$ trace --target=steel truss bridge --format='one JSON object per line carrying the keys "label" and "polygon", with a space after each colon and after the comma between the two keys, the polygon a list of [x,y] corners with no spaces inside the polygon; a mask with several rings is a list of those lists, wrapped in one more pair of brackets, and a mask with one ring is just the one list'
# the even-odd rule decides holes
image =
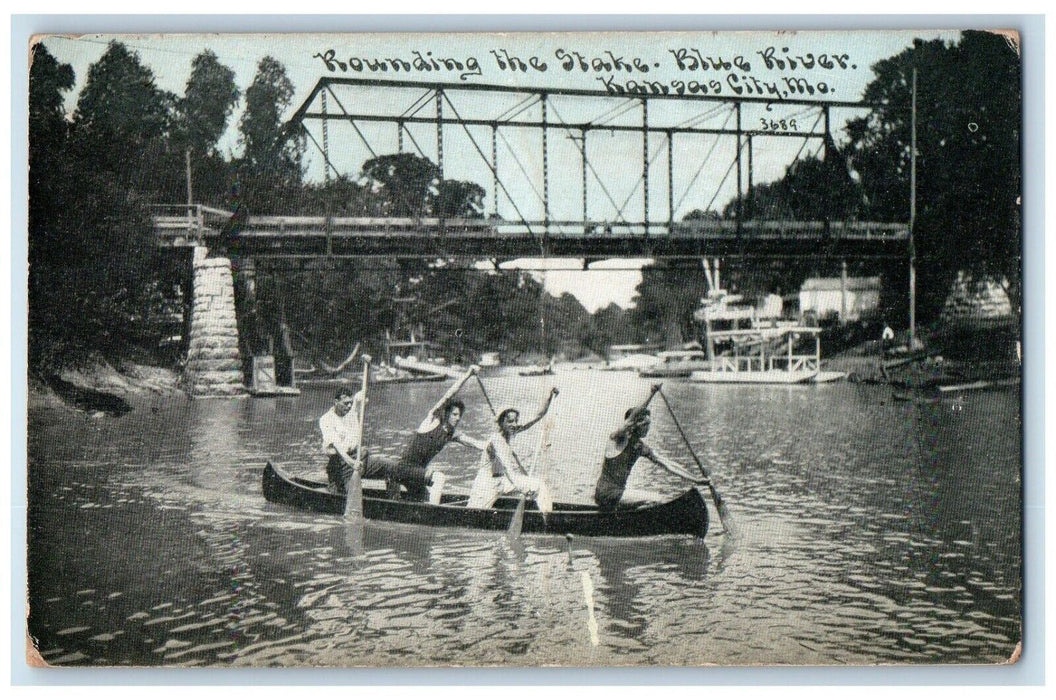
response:
{"label": "steel truss bridge", "polygon": [[[525,257],[637,257],[674,258],[731,255],[774,258],[909,258],[911,247],[910,224],[851,221],[760,220],[753,217],[759,155],[796,151],[792,163],[804,153],[832,158],[831,114],[835,110],[869,109],[866,103],[788,97],[781,100],[747,96],[645,94],[612,94],[608,91],[330,77],[322,77],[285,127],[289,137],[302,135],[321,158],[326,183],[336,176],[355,177],[364,157],[413,152],[437,164],[441,178],[473,180],[486,188],[485,211],[475,218],[405,217],[280,216],[249,214],[235,231],[240,254],[253,257],[464,257],[499,261]],[[224,246],[232,242],[231,213],[193,203],[155,208],[153,220],[157,242],[165,248],[192,245]],[[699,196],[700,176],[724,173],[704,210],[710,210],[720,192],[732,193],[733,219],[685,218],[687,198]],[[720,146],[727,161],[711,160]],[[341,148],[331,144],[339,128]]]}

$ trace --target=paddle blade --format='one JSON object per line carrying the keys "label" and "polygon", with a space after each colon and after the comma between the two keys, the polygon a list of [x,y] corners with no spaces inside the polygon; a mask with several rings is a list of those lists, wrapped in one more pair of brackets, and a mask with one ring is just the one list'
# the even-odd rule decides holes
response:
{"label": "paddle blade", "polygon": [[710,491],[721,523],[725,531],[732,535],[734,534],[733,519],[727,505],[719,492],[711,485]]}
{"label": "paddle blade", "polygon": [[346,528],[346,536],[350,554],[354,560],[359,560],[364,556],[365,550],[364,538],[365,522],[362,518],[350,520]]}
{"label": "paddle blade", "polygon": [[515,539],[519,538],[523,527],[523,523],[526,501],[526,497],[522,494],[519,499],[518,503],[513,515],[506,535],[511,539]]}
{"label": "paddle blade", "polygon": [[345,517],[349,519],[358,520],[363,520],[363,510],[362,477],[359,470],[355,470],[353,474],[348,480],[346,486],[347,494],[345,508]]}

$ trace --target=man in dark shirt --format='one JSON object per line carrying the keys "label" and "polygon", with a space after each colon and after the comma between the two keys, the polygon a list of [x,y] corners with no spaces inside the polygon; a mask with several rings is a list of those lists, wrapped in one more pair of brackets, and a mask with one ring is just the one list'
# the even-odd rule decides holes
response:
{"label": "man in dark shirt", "polygon": [[626,485],[632,470],[639,457],[645,457],[673,474],[700,485],[706,485],[709,480],[691,474],[686,468],[671,460],[645,443],[643,439],[648,433],[651,421],[648,405],[654,394],[660,390],[660,384],[655,384],[651,389],[649,397],[639,405],[628,409],[625,413],[623,425],[610,435],[606,446],[602,469],[596,488],[594,497],[597,504],[604,509],[613,509],[620,505],[634,506],[662,502],[664,497],[654,492],[641,489],[628,489]]}

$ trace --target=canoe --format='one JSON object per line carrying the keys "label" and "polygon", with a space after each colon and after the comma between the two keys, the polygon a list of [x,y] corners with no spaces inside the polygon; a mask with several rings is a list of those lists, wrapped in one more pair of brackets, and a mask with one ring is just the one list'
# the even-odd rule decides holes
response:
{"label": "canoe", "polygon": [[938,391],[944,393],[1005,388],[1016,387],[1020,386],[1021,380],[1018,376],[1009,378],[986,380],[964,381],[945,383],[938,383],[935,385]]}
{"label": "canoe", "polygon": [[[530,500],[525,509],[522,532],[611,537],[637,537],[672,534],[690,534],[703,537],[708,529],[708,513],[703,497],[696,489],[691,489],[671,501],[651,506],[603,511],[591,505],[555,503],[553,511],[544,516]],[[384,489],[369,488],[364,484],[363,512],[366,519],[433,526],[497,530],[507,530],[518,502],[517,498],[500,498],[491,509],[470,509],[465,506],[469,496],[462,494],[444,494],[440,505],[387,498]],[[345,496],[329,492],[325,483],[294,477],[268,462],[263,471],[263,494],[269,502],[318,513],[339,515],[345,512]]]}
{"label": "canoe", "polygon": [[894,400],[901,401],[913,401],[934,403],[957,394],[983,390],[994,390],[1019,387],[1021,383],[1019,376],[999,379],[985,380],[958,380],[948,379],[940,381],[928,381],[916,386],[905,382],[892,382]]}
{"label": "canoe", "polygon": [[540,368],[538,369],[530,369],[518,371],[518,375],[524,377],[551,376],[556,373],[551,369],[545,368]]}

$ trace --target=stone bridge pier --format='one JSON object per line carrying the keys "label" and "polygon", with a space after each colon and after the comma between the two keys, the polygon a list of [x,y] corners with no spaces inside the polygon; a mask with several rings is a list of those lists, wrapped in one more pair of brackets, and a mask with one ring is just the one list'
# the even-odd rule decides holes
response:
{"label": "stone bridge pier", "polygon": [[207,249],[201,245],[193,248],[192,266],[193,284],[193,299],[190,310],[190,330],[186,362],[182,379],[185,390],[193,397],[236,396],[245,394],[243,363],[240,351],[239,335],[235,301],[234,279],[230,259],[220,257],[207,257]]}

